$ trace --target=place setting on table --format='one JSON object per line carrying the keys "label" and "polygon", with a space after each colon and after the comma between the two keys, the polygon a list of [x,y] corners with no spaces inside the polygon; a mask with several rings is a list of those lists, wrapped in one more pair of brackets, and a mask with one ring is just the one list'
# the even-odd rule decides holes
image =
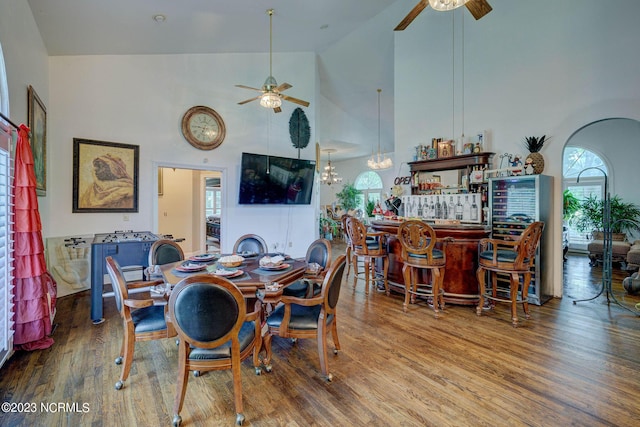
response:
{"label": "place setting on table", "polygon": [[159,266],[168,288],[174,286],[181,280],[196,274],[210,274],[225,278],[235,283],[243,292],[250,294],[258,288],[265,288],[266,284],[279,283],[283,286],[292,282],[301,277],[307,269],[306,261],[302,259],[293,259],[286,255],[278,253],[260,254],[245,251],[237,254],[225,255],[209,253],[198,254],[191,256],[185,260]]}

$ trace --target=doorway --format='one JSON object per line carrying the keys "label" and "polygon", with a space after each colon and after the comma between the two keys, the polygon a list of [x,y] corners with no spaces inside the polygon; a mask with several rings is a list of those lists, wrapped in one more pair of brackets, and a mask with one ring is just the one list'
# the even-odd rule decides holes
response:
{"label": "doorway", "polygon": [[217,250],[220,251],[222,231],[224,195],[223,182],[224,170],[208,169],[195,169],[187,167],[157,165],[157,180],[158,184],[156,226],[157,233],[161,235],[171,235],[178,240],[186,256],[206,252],[214,246],[208,245],[207,220],[215,218],[219,226],[219,232],[217,240]]}

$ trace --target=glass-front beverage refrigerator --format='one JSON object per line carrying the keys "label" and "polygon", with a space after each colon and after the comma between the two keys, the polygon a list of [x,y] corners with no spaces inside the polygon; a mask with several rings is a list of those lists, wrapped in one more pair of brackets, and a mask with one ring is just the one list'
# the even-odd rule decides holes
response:
{"label": "glass-front beverage refrigerator", "polygon": [[[544,270],[545,266],[545,260],[551,252],[552,243],[550,222],[552,213],[552,205],[553,177],[544,175],[526,175],[522,176],[498,177],[489,179],[489,198],[491,231],[493,239],[510,239],[520,235],[529,224],[536,221],[541,221],[545,223],[545,228],[537,252],[535,265],[528,293],[528,301],[539,306],[552,297],[553,291],[551,280],[545,280]],[[498,277],[500,287],[509,287],[509,279],[506,274]]]}

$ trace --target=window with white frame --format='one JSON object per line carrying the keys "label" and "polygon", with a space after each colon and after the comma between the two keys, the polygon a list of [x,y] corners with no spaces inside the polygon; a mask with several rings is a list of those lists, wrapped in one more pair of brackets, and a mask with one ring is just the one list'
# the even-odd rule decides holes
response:
{"label": "window with white frame", "polygon": [[363,192],[358,197],[358,204],[356,209],[362,209],[362,211],[366,213],[366,203],[369,201],[373,201],[376,205],[380,202],[382,202],[382,197],[383,183],[379,174],[373,171],[367,171],[360,174],[356,179],[354,184],[355,188]]}
{"label": "window with white frame", "polygon": [[[12,236],[12,218],[11,214],[12,198],[11,194],[12,176],[12,160],[11,151],[12,131],[11,126],[0,121],[0,367],[11,354],[13,345],[13,288],[12,261],[13,257]],[[3,53],[0,45],[0,110],[5,116],[9,116],[7,81]]]}
{"label": "window with white frame", "polygon": [[[608,169],[602,158],[592,151],[579,147],[567,146],[564,151],[563,160],[563,190],[569,190],[575,197],[581,201],[592,195],[599,199],[604,198],[604,188],[605,174],[608,174]],[[575,227],[570,224],[565,222],[564,226],[568,228],[569,249],[583,251],[587,249],[589,238],[588,233],[578,231]],[[575,214],[580,215],[579,211]]]}

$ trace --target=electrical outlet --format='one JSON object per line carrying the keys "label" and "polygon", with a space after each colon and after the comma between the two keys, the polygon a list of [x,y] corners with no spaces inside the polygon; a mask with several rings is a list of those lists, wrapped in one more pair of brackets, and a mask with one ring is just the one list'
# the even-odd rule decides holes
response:
{"label": "electrical outlet", "polygon": [[292,241],[291,243],[290,241],[288,246],[291,248],[292,246]]}
{"label": "electrical outlet", "polygon": [[129,221],[129,216],[127,215],[123,215],[123,221]]}

